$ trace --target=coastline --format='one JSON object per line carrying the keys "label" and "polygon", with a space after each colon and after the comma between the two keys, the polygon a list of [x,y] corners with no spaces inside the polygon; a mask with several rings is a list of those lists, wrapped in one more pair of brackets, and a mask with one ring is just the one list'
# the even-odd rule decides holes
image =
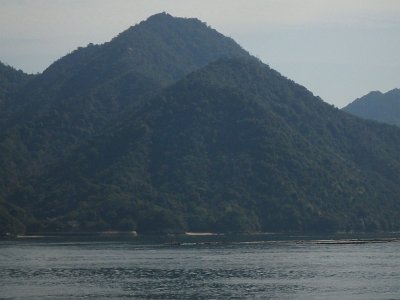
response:
{"label": "coastline", "polygon": [[154,244],[174,246],[201,245],[263,243],[294,243],[300,245],[304,244],[320,246],[361,244],[400,242],[400,232],[360,233],[330,233],[325,234],[305,233],[225,233],[203,232],[164,233],[154,234],[139,234],[135,231],[104,231],[100,232],[48,232],[34,233],[26,235],[19,235],[12,237],[0,238],[0,241],[41,242],[58,242],[62,241],[81,242],[101,242],[118,241],[132,243]]}

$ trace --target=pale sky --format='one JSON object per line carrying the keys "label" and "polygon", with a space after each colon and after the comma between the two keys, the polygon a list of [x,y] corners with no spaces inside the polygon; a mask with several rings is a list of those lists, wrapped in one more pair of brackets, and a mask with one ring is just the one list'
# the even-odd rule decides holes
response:
{"label": "pale sky", "polygon": [[41,72],[54,61],[80,46],[85,46],[89,43],[104,43],[122,31],[156,13],[164,11],[175,16],[198,18],[225,35],[232,37],[244,48],[287,77],[303,85],[325,101],[340,107],[373,90],[387,91],[400,86],[400,0],[0,0],[0,61],[30,73]]}

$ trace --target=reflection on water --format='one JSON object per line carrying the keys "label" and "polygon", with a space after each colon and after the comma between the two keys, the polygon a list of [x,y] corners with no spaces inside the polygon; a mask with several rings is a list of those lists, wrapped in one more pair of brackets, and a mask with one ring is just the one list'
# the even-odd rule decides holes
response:
{"label": "reflection on water", "polygon": [[331,244],[299,243],[294,240],[271,241],[255,243],[208,243],[204,244],[190,243],[175,245],[148,243],[134,241],[72,242],[58,240],[54,241],[0,241],[0,299],[101,299],[124,298],[147,299],[242,299],[246,298],[269,299],[395,299],[400,297],[400,242],[339,245]]}

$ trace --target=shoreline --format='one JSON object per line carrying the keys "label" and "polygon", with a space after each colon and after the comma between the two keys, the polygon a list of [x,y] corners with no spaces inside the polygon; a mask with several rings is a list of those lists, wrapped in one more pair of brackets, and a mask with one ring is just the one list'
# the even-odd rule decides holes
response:
{"label": "shoreline", "polygon": [[279,242],[291,241],[300,244],[331,245],[341,245],[358,244],[375,243],[400,242],[400,232],[387,232],[371,233],[367,232],[349,233],[324,233],[285,232],[277,233],[265,232],[243,233],[227,233],[205,232],[193,232],[167,233],[154,233],[142,234],[135,231],[101,231],[99,232],[38,232],[22,235],[0,237],[0,241],[13,240],[18,240],[22,241],[46,239],[62,239],[97,240],[95,239],[103,240],[122,239],[134,241],[158,241],[168,243],[170,242],[178,244],[192,241],[199,242],[264,242],[281,241]]}

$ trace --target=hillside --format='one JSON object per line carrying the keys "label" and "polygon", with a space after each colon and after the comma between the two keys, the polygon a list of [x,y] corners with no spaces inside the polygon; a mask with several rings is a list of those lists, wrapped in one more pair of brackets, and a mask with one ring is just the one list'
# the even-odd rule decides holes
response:
{"label": "hillside", "polygon": [[370,93],[362,97],[357,99],[342,109],[345,111],[357,116],[367,119],[375,120],[384,123],[400,126],[400,89],[394,89],[383,94],[382,92],[376,91]]}
{"label": "hillside", "polygon": [[12,106],[0,129],[0,187],[0,195],[6,196],[11,190],[24,186],[24,182],[31,176],[38,176],[50,164],[59,159],[80,143],[97,134],[105,127],[111,125],[140,103],[154,96],[165,86],[218,58],[237,56],[248,56],[248,53],[231,39],[224,36],[196,19],[176,18],[163,13],[155,15],[123,32],[109,42],[101,45],[90,45],[78,49],[55,62],[41,74],[34,77],[19,93],[19,101]]}
{"label": "hillside", "polygon": [[29,209],[38,220],[51,220],[34,224],[33,230],[52,231],[78,231],[116,229],[130,230],[135,229],[140,232],[213,231],[273,231],[392,230],[400,228],[400,178],[400,131],[395,128],[361,120],[344,113],[313,96],[310,92],[254,59],[226,59],[213,63],[165,89],[162,94],[149,101],[125,120],[79,148],[38,180],[33,180],[27,191],[14,195],[16,203]]}
{"label": "hillside", "polygon": [[20,106],[20,93],[27,83],[32,80],[36,76],[26,74],[19,70],[13,68],[0,62],[0,129],[2,129],[4,125],[17,107]]}
{"label": "hillside", "polygon": [[325,103],[306,89],[281,75],[251,56],[231,39],[225,37],[196,19],[175,18],[164,13],[153,16],[122,33],[108,43],[81,48],[57,61],[41,74],[34,76],[18,89],[17,100],[0,127],[0,232],[72,232],[112,230],[136,230],[141,233],[196,231],[240,232],[247,231],[353,231],[400,230],[400,130],[396,127],[360,119]]}
{"label": "hillside", "polygon": [[4,103],[5,100],[13,96],[16,92],[22,85],[26,83],[31,76],[4,64],[0,62],[0,104]]}

